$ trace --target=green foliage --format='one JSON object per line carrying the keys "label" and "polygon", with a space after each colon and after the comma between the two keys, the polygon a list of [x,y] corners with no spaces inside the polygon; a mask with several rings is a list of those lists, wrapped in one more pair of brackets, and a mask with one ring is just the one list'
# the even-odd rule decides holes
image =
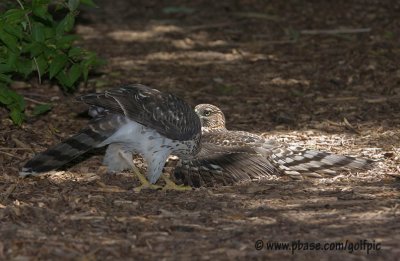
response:
{"label": "green foliage", "polygon": [[[96,54],[74,45],[79,36],[70,33],[74,26],[79,6],[83,4],[94,7],[95,3],[91,0],[17,0],[7,1],[8,10],[0,14],[0,103],[10,110],[10,116],[16,124],[21,124],[24,119],[25,103],[22,96],[11,90],[6,86],[15,78],[27,78],[37,75],[39,82],[44,78],[58,82],[66,90],[73,90],[80,80],[87,80],[89,71],[102,63]],[[51,107],[44,110],[44,107],[33,113],[38,114],[48,111]],[[62,15],[62,19],[55,19],[54,14]],[[49,12],[50,7],[56,11]]]}
{"label": "green foliage", "polygon": [[49,104],[45,103],[47,104],[40,104],[36,106],[35,107],[33,111],[33,115],[37,116],[38,115],[43,114],[51,110],[52,106],[53,105]]}
{"label": "green foliage", "polygon": [[25,108],[25,102],[22,96],[6,87],[4,83],[0,83],[0,103],[6,106],[10,111],[10,116],[14,123],[20,125],[23,121],[25,117],[23,112]]}

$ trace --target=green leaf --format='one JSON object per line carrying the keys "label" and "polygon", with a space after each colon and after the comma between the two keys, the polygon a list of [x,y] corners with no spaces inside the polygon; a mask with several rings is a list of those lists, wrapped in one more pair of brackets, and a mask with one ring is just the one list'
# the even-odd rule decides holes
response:
{"label": "green leaf", "polygon": [[57,40],[56,45],[56,47],[63,50],[65,49],[69,49],[74,41],[80,38],[76,35],[65,35],[67,36],[63,36]]}
{"label": "green leaf", "polygon": [[71,86],[75,84],[75,82],[79,79],[82,74],[82,69],[80,65],[78,64],[73,64],[69,71],[68,75],[69,81],[69,83]]}
{"label": "green leaf", "polygon": [[82,48],[78,47],[73,47],[69,50],[68,55],[71,58],[76,58],[82,56],[84,54],[84,50]]}
{"label": "green leaf", "polygon": [[53,21],[51,14],[48,11],[48,6],[51,0],[32,0],[32,11],[35,16],[48,21]]}
{"label": "green leaf", "polygon": [[68,88],[72,87],[72,84],[70,84],[69,79],[64,71],[60,71],[59,74],[57,74],[56,78],[62,86],[64,89],[68,89]]}
{"label": "green leaf", "polygon": [[6,64],[11,68],[14,70],[16,70],[17,64],[18,59],[20,55],[19,53],[12,52],[8,52],[8,54]]}
{"label": "green leaf", "polygon": [[51,0],[32,0],[32,7],[36,7],[49,4]]}
{"label": "green leaf", "polygon": [[17,108],[22,111],[25,109],[26,104],[24,99],[23,96],[22,96],[17,93],[16,93],[18,96],[17,100],[16,98],[16,103],[18,104]]}
{"label": "green leaf", "polygon": [[32,60],[24,59],[25,58],[20,58],[17,62],[17,68],[18,72],[22,74],[25,78],[31,73],[33,69],[32,64]]}
{"label": "green leaf", "polygon": [[21,111],[17,109],[12,109],[10,113],[10,116],[13,122],[19,126],[21,125],[25,118],[25,116],[23,112],[24,111]]}
{"label": "green leaf", "polygon": [[25,52],[26,51],[30,53],[31,57],[36,57],[43,53],[46,47],[46,45],[40,42],[33,42],[33,43],[29,45],[25,48]]}
{"label": "green leaf", "polygon": [[68,32],[71,31],[74,25],[75,21],[75,17],[72,13],[68,13],[64,18],[57,26],[56,30],[56,34],[59,36],[63,34],[64,32]]}
{"label": "green leaf", "polygon": [[81,3],[88,6],[93,7],[99,7],[91,0],[80,0]]}
{"label": "green leaf", "polygon": [[54,28],[52,27],[45,27],[44,30],[44,34],[46,39],[51,39],[55,37],[56,36],[56,32]]}
{"label": "green leaf", "polygon": [[38,70],[38,68],[41,76],[45,74],[47,72],[48,66],[49,68],[48,62],[44,55],[41,55],[37,57],[36,60],[38,66],[39,67],[35,69]]}
{"label": "green leaf", "polygon": [[52,105],[47,103],[45,104],[40,104],[35,106],[33,111],[33,115],[37,116],[41,114],[43,114],[51,110],[52,109]]}
{"label": "green leaf", "polygon": [[27,10],[19,9],[9,9],[3,16],[3,18],[6,20],[7,24],[12,24],[19,23],[26,18],[24,17],[27,13],[28,12]]}
{"label": "green leaf", "polygon": [[85,82],[87,82],[88,78],[88,77],[90,66],[86,64],[84,64],[82,68],[83,77]]}
{"label": "green leaf", "polygon": [[14,36],[4,31],[0,31],[0,40],[11,50],[15,52],[18,51],[17,45],[18,46],[17,38]]}
{"label": "green leaf", "polygon": [[85,83],[87,81],[89,72],[90,69],[94,60],[94,58],[92,57],[88,58],[90,59],[84,60],[82,61],[81,64],[82,71]]}
{"label": "green leaf", "polygon": [[51,79],[61,71],[65,66],[67,64],[68,58],[67,56],[63,54],[60,54],[56,56],[50,64],[50,70],[49,68],[50,75],[50,79]]}
{"label": "green leaf", "polygon": [[5,24],[4,27],[3,27],[6,32],[18,38],[22,38],[23,37],[23,33],[19,25],[15,25]]}
{"label": "green leaf", "polygon": [[19,94],[6,87],[0,87],[0,101],[1,103],[6,105],[8,109],[12,110],[10,111],[16,110],[22,112],[25,108],[25,102],[22,96]]}
{"label": "green leaf", "polygon": [[78,0],[68,0],[68,1],[67,5],[70,11],[74,11],[78,8],[80,1]]}
{"label": "green leaf", "polygon": [[48,12],[47,7],[43,6],[36,6],[38,7],[33,7],[32,10],[33,14],[38,17],[44,20],[52,20],[50,14]]}
{"label": "green leaf", "polygon": [[8,105],[12,103],[13,101],[12,96],[11,98],[10,92],[11,90],[3,86],[4,87],[0,87],[0,103],[5,104],[3,105]]}
{"label": "green leaf", "polygon": [[[0,75],[3,73],[8,73],[13,71],[14,69],[10,66],[7,64],[1,63],[0,66]],[[1,83],[1,79],[0,80]],[[0,77],[1,78],[1,76]]]}
{"label": "green leaf", "polygon": [[11,82],[11,77],[8,75],[1,73],[0,74],[0,82],[9,83]]}
{"label": "green leaf", "polygon": [[47,60],[51,60],[58,55],[57,50],[56,51],[55,46],[50,45],[46,46],[46,47],[44,51],[44,54]]}
{"label": "green leaf", "polygon": [[105,61],[101,59],[100,59],[93,53],[89,52],[89,53],[85,59],[81,61],[81,65],[84,81],[87,81],[89,72],[90,69],[97,66],[104,64],[105,64]]}
{"label": "green leaf", "polygon": [[38,42],[44,42],[45,40],[45,34],[44,27],[41,23],[35,22],[37,23],[32,23],[32,35],[34,40]]}
{"label": "green leaf", "polygon": [[24,31],[26,31],[28,27],[28,23],[26,21],[22,21],[21,24],[23,28]]}
{"label": "green leaf", "polygon": [[16,109],[22,111],[25,109],[25,101],[21,95],[16,92],[9,89],[8,90],[8,94],[7,95],[14,101],[6,107],[10,108],[8,109]]}

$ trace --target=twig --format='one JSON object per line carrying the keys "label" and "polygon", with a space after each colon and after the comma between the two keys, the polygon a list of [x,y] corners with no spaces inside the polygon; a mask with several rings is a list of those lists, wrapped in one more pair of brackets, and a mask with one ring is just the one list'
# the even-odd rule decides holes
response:
{"label": "twig", "polygon": [[324,30],[301,30],[300,33],[301,34],[315,35],[318,34],[350,34],[363,33],[367,33],[371,31],[371,29],[369,28],[363,28],[349,29],[345,29],[346,28],[342,29]]}
{"label": "twig", "polygon": [[19,0],[17,0],[18,3],[21,7],[21,9],[24,9],[24,6],[22,4]]}
{"label": "twig", "polygon": [[2,199],[3,201],[7,199],[12,193],[16,188],[17,184],[11,184],[7,189],[3,195],[2,194]]}
{"label": "twig", "polygon": [[21,90],[20,92],[19,90],[19,93],[24,95],[25,96],[36,97],[45,98],[49,98],[48,95],[45,95],[36,93],[32,93],[25,91]]}
{"label": "twig", "polygon": [[28,148],[12,148],[4,147],[0,147],[0,150],[12,150],[12,151],[27,150],[32,151],[32,149]]}
{"label": "twig", "polygon": [[348,118],[344,118],[343,121],[346,128],[356,133],[357,134],[362,134],[352,125],[351,125],[347,119]]}
{"label": "twig", "polygon": [[33,152],[32,148],[28,145],[21,141],[13,135],[11,135],[11,138],[17,146],[27,149],[29,149]]}
{"label": "twig", "polygon": [[33,57],[34,62],[38,73],[38,80],[40,85],[42,82],[41,78],[41,74],[39,66],[37,62],[36,57]]}
{"label": "twig", "polygon": [[48,104],[45,102],[41,102],[31,98],[24,97],[25,100],[32,102],[36,104]]}
{"label": "twig", "polygon": [[0,151],[0,154],[3,154],[8,156],[11,157],[18,159],[22,159],[21,158],[14,155],[10,153],[2,151]]}

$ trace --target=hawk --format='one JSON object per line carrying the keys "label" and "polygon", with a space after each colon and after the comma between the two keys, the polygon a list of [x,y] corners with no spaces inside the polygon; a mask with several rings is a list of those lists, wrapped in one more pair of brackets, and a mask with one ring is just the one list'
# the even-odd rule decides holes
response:
{"label": "hawk", "polygon": [[160,177],[167,158],[172,154],[184,159],[196,154],[200,150],[201,126],[199,117],[189,105],[181,99],[172,94],[164,93],[146,86],[138,84],[132,84],[98,93],[86,95],[76,98],[91,106],[88,113],[94,118],[88,126],[75,135],[39,154],[27,162],[20,173],[21,176],[36,175],[53,170],[58,169],[75,158],[92,149],[108,145],[103,162],[110,172],[117,172],[134,167],[131,154],[136,153],[141,155],[147,163],[147,179],[153,185]]}
{"label": "hawk", "polygon": [[320,177],[337,175],[340,170],[364,170],[369,168],[373,165],[373,160],[332,154],[328,152],[307,149],[296,146],[292,146],[248,132],[242,131],[233,131],[226,129],[224,113],[218,107],[208,104],[200,104],[195,107],[195,111],[201,120],[202,130],[201,150],[194,158],[187,160],[183,159],[179,162],[174,174],[175,179],[191,186],[211,186],[217,184],[231,184],[242,181],[258,179],[272,175],[286,175],[294,179],[302,179],[306,177]]}

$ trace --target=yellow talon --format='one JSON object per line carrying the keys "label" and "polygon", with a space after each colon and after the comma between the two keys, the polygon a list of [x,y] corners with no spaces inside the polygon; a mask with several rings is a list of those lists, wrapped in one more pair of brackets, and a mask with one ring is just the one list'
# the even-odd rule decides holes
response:
{"label": "yellow talon", "polygon": [[164,175],[161,176],[164,180],[166,184],[164,187],[157,185],[151,184],[147,179],[137,168],[134,164],[133,165],[132,159],[127,158],[125,154],[120,151],[119,152],[120,156],[128,163],[133,170],[135,174],[138,178],[141,184],[141,185],[135,188],[134,189],[135,192],[139,192],[143,189],[152,189],[156,190],[161,189],[164,191],[170,190],[181,191],[185,191],[192,190],[192,187],[189,186],[177,185],[174,182]]}
{"label": "yellow talon", "polygon": [[162,188],[161,186],[155,185],[150,183],[143,174],[141,174],[139,170],[135,167],[133,169],[141,184],[140,186],[134,188],[134,191],[138,193],[141,192],[142,189],[152,189],[157,190]]}
{"label": "yellow talon", "polygon": [[186,191],[193,190],[193,188],[189,186],[179,185],[175,184],[171,179],[164,175],[162,175],[162,177],[164,180],[166,184],[162,189],[164,191],[170,190],[181,191]]}
{"label": "yellow talon", "polygon": [[160,186],[158,186],[150,183],[146,178],[138,169],[134,164],[132,160],[132,158],[127,158],[126,154],[124,154],[120,149],[119,153],[120,157],[126,161],[133,170],[135,174],[139,180],[141,184],[141,185],[135,188],[134,187],[134,191],[138,193],[139,192],[143,189],[152,189],[157,190],[163,188]]}

